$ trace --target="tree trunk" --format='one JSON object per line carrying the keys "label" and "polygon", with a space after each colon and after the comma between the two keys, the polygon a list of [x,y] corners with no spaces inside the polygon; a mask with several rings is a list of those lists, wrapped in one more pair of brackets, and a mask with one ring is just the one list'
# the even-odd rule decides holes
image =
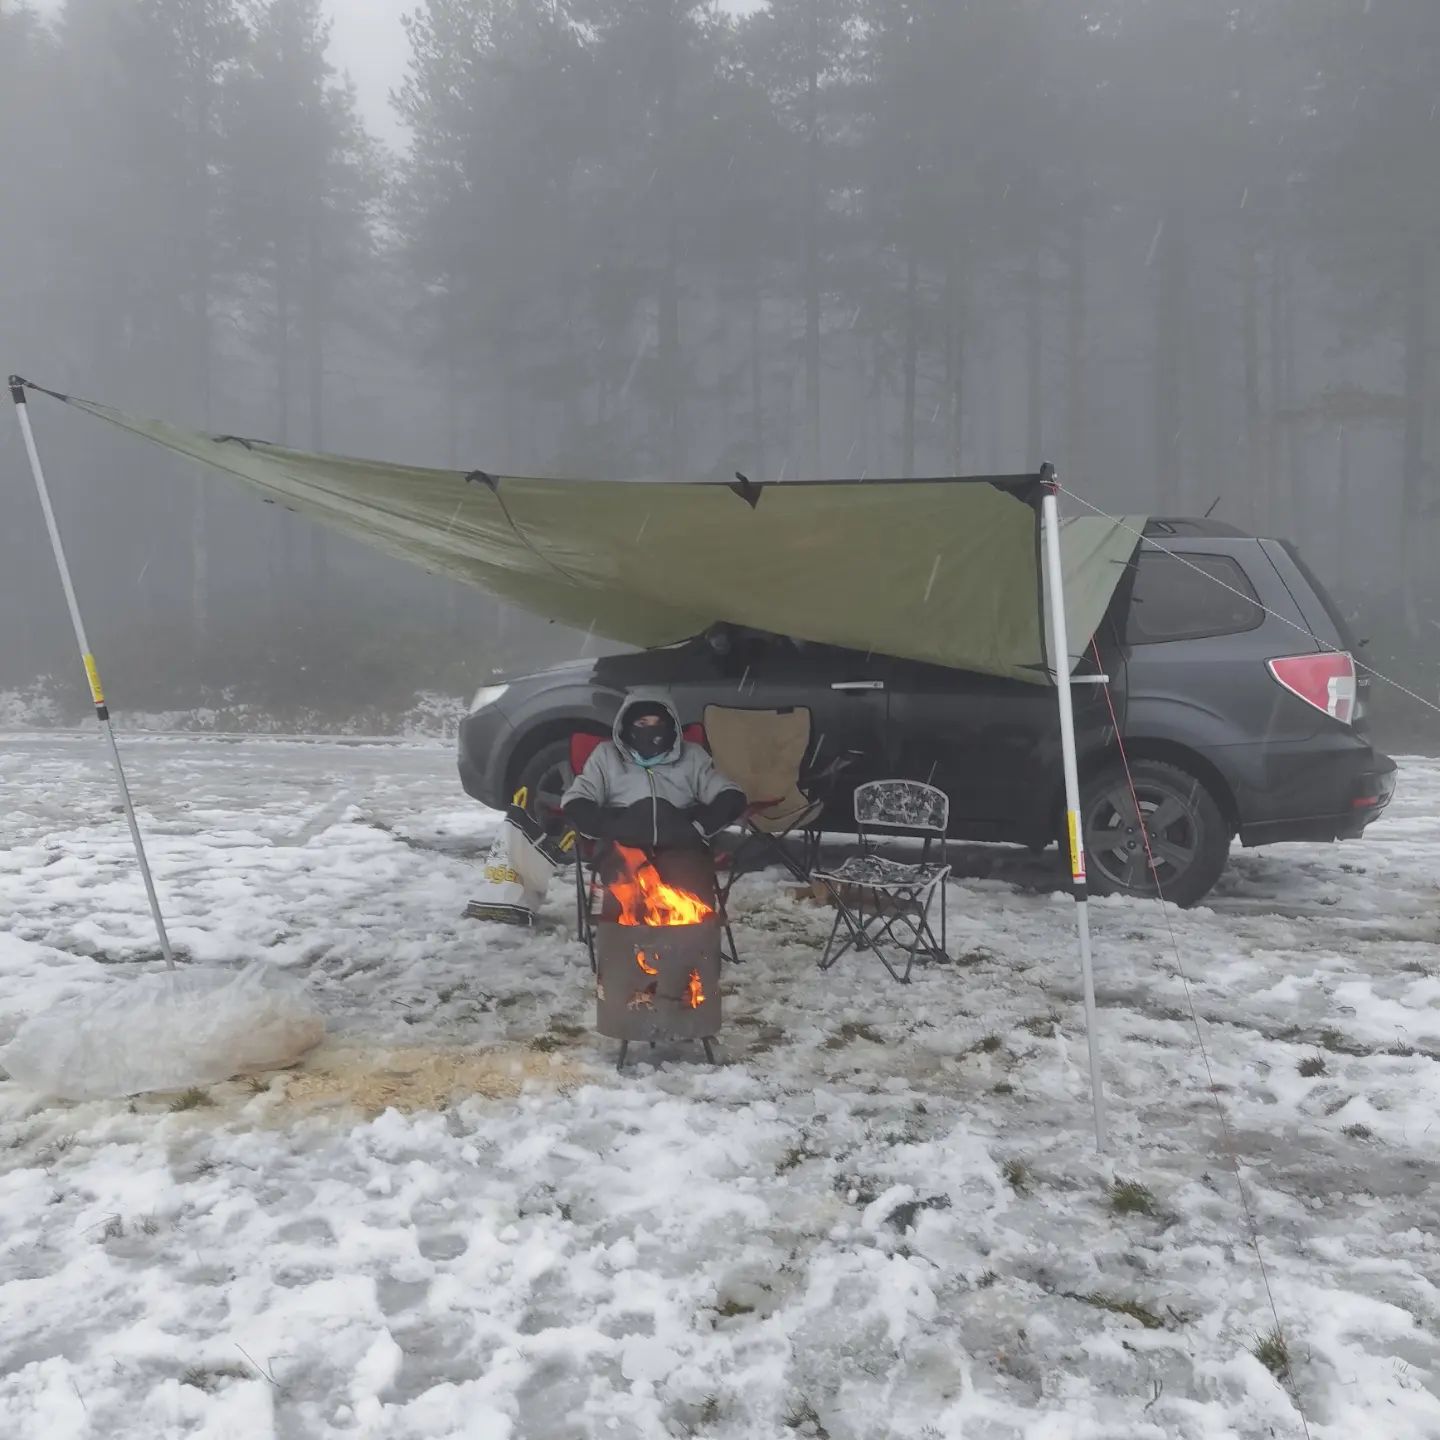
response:
{"label": "tree trunk", "polygon": [[819,69],[819,0],[809,0],[807,32],[808,59],[806,197],[804,247],[805,251],[805,332],[804,357],[806,380],[806,419],[805,470],[808,477],[818,476],[821,462],[821,390],[820,345],[821,297],[819,246],[821,193],[820,178],[821,150],[818,95]]}
{"label": "tree trunk", "polygon": [[1267,305],[1267,325],[1269,342],[1268,381],[1270,414],[1265,447],[1266,489],[1266,528],[1271,531],[1281,528],[1283,512],[1282,489],[1282,466],[1285,421],[1283,417],[1284,363],[1281,315],[1281,261],[1278,242],[1272,246]]}
{"label": "tree trunk", "polygon": [[1283,408],[1287,417],[1286,436],[1286,493],[1288,508],[1287,534],[1304,548],[1308,540],[1308,527],[1311,518],[1304,489],[1305,432],[1300,415],[1299,391],[1297,365],[1295,283],[1288,258],[1283,269],[1282,312]]}
{"label": "tree trunk", "polygon": [[1337,435],[1339,455],[1339,473],[1333,530],[1335,583],[1342,593],[1348,590],[1349,578],[1347,559],[1350,551],[1349,532],[1351,509],[1352,442],[1350,428],[1342,424]]}
{"label": "tree trunk", "polygon": [[1243,367],[1246,461],[1246,519],[1255,530],[1267,529],[1270,523],[1269,498],[1266,494],[1265,458],[1259,369],[1260,363],[1259,294],[1258,258],[1253,240],[1247,235],[1243,241],[1242,260],[1242,305]]}
{"label": "tree trunk", "polygon": [[[212,214],[213,207],[208,159],[211,143],[213,70],[208,57],[202,57],[196,99],[196,142],[199,156],[192,175],[197,187],[195,229],[192,235],[192,332],[191,357],[200,423],[207,434],[213,431],[213,379],[210,305],[213,287]],[[191,607],[192,632],[197,651],[205,651],[210,631],[209,479],[196,472],[193,482],[191,551],[192,555],[192,584]]]}
{"label": "tree trunk", "polygon": [[[306,225],[305,282],[303,316],[308,408],[308,443],[312,451],[322,451],[324,446],[325,375],[324,370],[324,333],[327,304],[325,290],[326,282],[317,216],[311,215]],[[307,590],[316,611],[323,609],[329,586],[327,536],[323,528],[312,522],[309,528]]]}
{"label": "tree trunk", "polygon": [[1421,636],[1418,583],[1427,552],[1421,534],[1424,505],[1425,419],[1429,388],[1427,355],[1429,260],[1425,238],[1413,239],[1407,269],[1405,328],[1405,402],[1402,499],[1401,510],[1402,540],[1401,548],[1404,615],[1407,632],[1413,640]]}
{"label": "tree trunk", "polygon": [[1066,391],[1067,447],[1066,466],[1071,477],[1087,475],[1088,372],[1087,311],[1087,236],[1084,216],[1077,210],[1070,221],[1067,249],[1067,321],[1066,328],[1067,380]]}
{"label": "tree trunk", "polygon": [[1183,506],[1184,490],[1182,431],[1183,419],[1183,359],[1186,331],[1187,260],[1183,216],[1174,208],[1165,218],[1159,242],[1160,257],[1157,284],[1155,381],[1155,455],[1157,474],[1157,491],[1163,508],[1174,512]]}
{"label": "tree trunk", "polygon": [[752,449],[751,463],[758,477],[764,475],[764,439],[765,433],[763,399],[763,297],[758,283],[752,291],[750,310],[750,361],[749,365],[751,394]]}
{"label": "tree trunk", "polygon": [[444,356],[445,374],[444,395],[446,464],[452,469],[459,468],[458,410],[459,404],[458,353],[458,336],[453,303],[448,307],[444,322]]}
{"label": "tree trunk", "polygon": [[966,307],[964,258],[957,252],[951,258],[946,270],[944,311],[946,319],[946,390],[948,415],[947,434],[947,453],[952,474],[963,473],[964,407],[964,375],[966,351]]}
{"label": "tree trunk", "polygon": [[1046,457],[1043,452],[1045,441],[1043,419],[1043,346],[1041,292],[1041,254],[1037,243],[1030,250],[1025,281],[1026,367],[1027,377],[1027,468],[1037,470]]}
{"label": "tree trunk", "polygon": [[678,164],[676,127],[678,122],[678,51],[673,0],[658,0],[662,13],[663,35],[660,62],[659,130],[662,153],[660,166],[663,186],[664,254],[658,294],[658,349],[667,476],[672,481],[683,477],[685,460],[682,415],[681,353],[679,307],[680,227],[678,208]]}
{"label": "tree trunk", "polygon": [[[203,652],[208,644],[210,628],[210,490],[208,476],[195,466],[192,476],[191,548],[192,564],[191,619],[193,640],[198,652]],[[212,286],[208,236],[199,241],[192,303],[194,331],[192,353],[200,422],[206,434],[213,431],[213,389],[209,306]]]}
{"label": "tree trunk", "polygon": [[319,451],[324,449],[324,416],[325,386],[324,367],[325,279],[317,225],[313,216],[307,225],[306,250],[306,268],[303,321],[305,332],[309,431],[308,440],[311,450]]}
{"label": "tree trunk", "polygon": [[[288,446],[291,442],[290,316],[292,304],[292,262],[288,246],[281,240],[276,247],[275,305],[276,309],[276,380],[277,432],[280,444]],[[273,521],[271,602],[283,613],[290,599],[293,586],[293,535],[291,517],[281,506],[275,506],[271,511]]]}
{"label": "tree trunk", "polygon": [[918,379],[919,337],[918,276],[918,258],[913,240],[908,249],[906,264],[906,307],[904,365],[903,464],[903,476],[912,477],[916,472],[916,414]]}
{"label": "tree trunk", "polygon": [[292,263],[288,247],[283,242],[276,247],[275,316],[277,431],[280,443],[287,446],[291,443],[290,426],[291,421],[290,398],[291,387],[290,364],[290,341],[292,294]]}
{"label": "tree trunk", "polygon": [[883,336],[877,324],[871,338],[871,363],[868,400],[873,443],[870,463],[876,472],[883,472],[888,466],[888,436],[886,422],[886,373]]}

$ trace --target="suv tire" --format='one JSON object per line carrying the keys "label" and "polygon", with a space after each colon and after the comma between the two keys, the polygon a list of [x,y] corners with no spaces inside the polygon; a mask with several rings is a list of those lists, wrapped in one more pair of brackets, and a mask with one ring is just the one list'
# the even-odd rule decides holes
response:
{"label": "suv tire", "polygon": [[548,832],[559,833],[561,829],[560,799],[574,776],[570,763],[570,746],[568,740],[557,740],[546,743],[529,756],[518,770],[512,792],[524,787],[528,792],[527,812],[543,824]]}
{"label": "suv tire", "polygon": [[[1226,866],[1232,834],[1219,804],[1203,782],[1178,766],[1142,759],[1132,764],[1128,775],[1123,765],[1112,766],[1083,788],[1081,811],[1090,887],[1096,894],[1147,897],[1157,895],[1185,909],[1195,905],[1213,888]],[[1136,797],[1146,820],[1157,874],[1151,875],[1145,840],[1136,816]]]}

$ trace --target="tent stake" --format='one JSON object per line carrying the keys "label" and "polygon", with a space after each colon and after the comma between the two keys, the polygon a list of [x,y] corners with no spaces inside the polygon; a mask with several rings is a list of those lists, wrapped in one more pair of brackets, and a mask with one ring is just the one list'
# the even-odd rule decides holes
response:
{"label": "tent stake", "polygon": [[18,377],[11,376],[10,389],[67,604],[72,624],[99,721],[107,741],[117,784],[162,953],[169,969],[175,969],[173,953],[150,870],[93,653],[90,649],[30,422],[24,388]]}
{"label": "tent stake", "polygon": [[1042,465],[1042,527],[1044,532],[1051,653],[1059,713],[1066,798],[1068,843],[1081,965],[1095,1133],[1098,1152],[1104,1153],[1107,1145],[1105,1102],[1100,1069],[1084,846],[1081,816],[1068,637],[1064,595],[1058,507],[1059,486],[1053,466]]}

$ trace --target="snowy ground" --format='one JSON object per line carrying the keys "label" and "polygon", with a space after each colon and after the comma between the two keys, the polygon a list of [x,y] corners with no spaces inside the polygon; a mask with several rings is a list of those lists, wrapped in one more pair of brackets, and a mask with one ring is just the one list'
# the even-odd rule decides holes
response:
{"label": "snowy ground", "polygon": [[[0,1436],[15,1440],[525,1437],[944,1437],[948,1440],[1243,1440],[1304,1435],[1299,1410],[1251,1349],[1273,1324],[1161,910],[1128,902],[1094,907],[1113,1147],[1108,1162],[1093,1156],[1071,911],[1028,857],[969,851],[950,897],[954,963],[898,988],[864,956],[817,974],[827,914],[792,901],[776,878],[747,879],[735,893],[744,966],[726,972],[726,1066],[698,1066],[683,1052],[617,1077],[611,1045],[591,1035],[589,977],[557,883],[543,932],[529,936],[460,919],[493,818],[463,800],[447,747],[129,738],[126,748],[176,942],[205,964],[263,957],[307,979],[331,1018],[332,1037],[299,1074],[214,1087],[210,1106],[173,1110],[173,1097],[64,1106],[0,1085]],[[1434,1156],[1440,1087],[1440,764],[1407,765],[1393,813],[1365,844],[1241,854],[1210,909],[1173,917],[1220,1096],[1243,1167],[1310,1431],[1317,1440],[1440,1437],[1440,1193]],[[27,1014],[83,987],[124,984],[154,947],[96,739],[0,736],[0,1041]],[[1117,1213],[1108,1187],[1118,1177],[1147,1187],[1154,1213]],[[435,1101],[447,1074],[471,1092]],[[365,1113],[377,1093],[400,1107]]]}

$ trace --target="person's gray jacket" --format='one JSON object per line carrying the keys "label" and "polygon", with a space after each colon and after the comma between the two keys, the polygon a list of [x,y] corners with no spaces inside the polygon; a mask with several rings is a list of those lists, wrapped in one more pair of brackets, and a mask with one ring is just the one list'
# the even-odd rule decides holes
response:
{"label": "person's gray jacket", "polygon": [[[613,740],[600,744],[562,796],[562,809],[577,800],[589,801],[603,808],[622,810],[642,801],[664,801],[682,812],[710,806],[728,791],[735,792],[732,806],[722,807],[738,813],[746,803],[743,790],[719,771],[703,746],[684,740],[678,713],[667,697],[657,694],[636,693],[626,698],[616,716],[612,732]],[[628,709],[642,701],[664,704],[675,724],[676,741],[670,752],[651,767],[642,766],[627,754],[619,738]]]}

